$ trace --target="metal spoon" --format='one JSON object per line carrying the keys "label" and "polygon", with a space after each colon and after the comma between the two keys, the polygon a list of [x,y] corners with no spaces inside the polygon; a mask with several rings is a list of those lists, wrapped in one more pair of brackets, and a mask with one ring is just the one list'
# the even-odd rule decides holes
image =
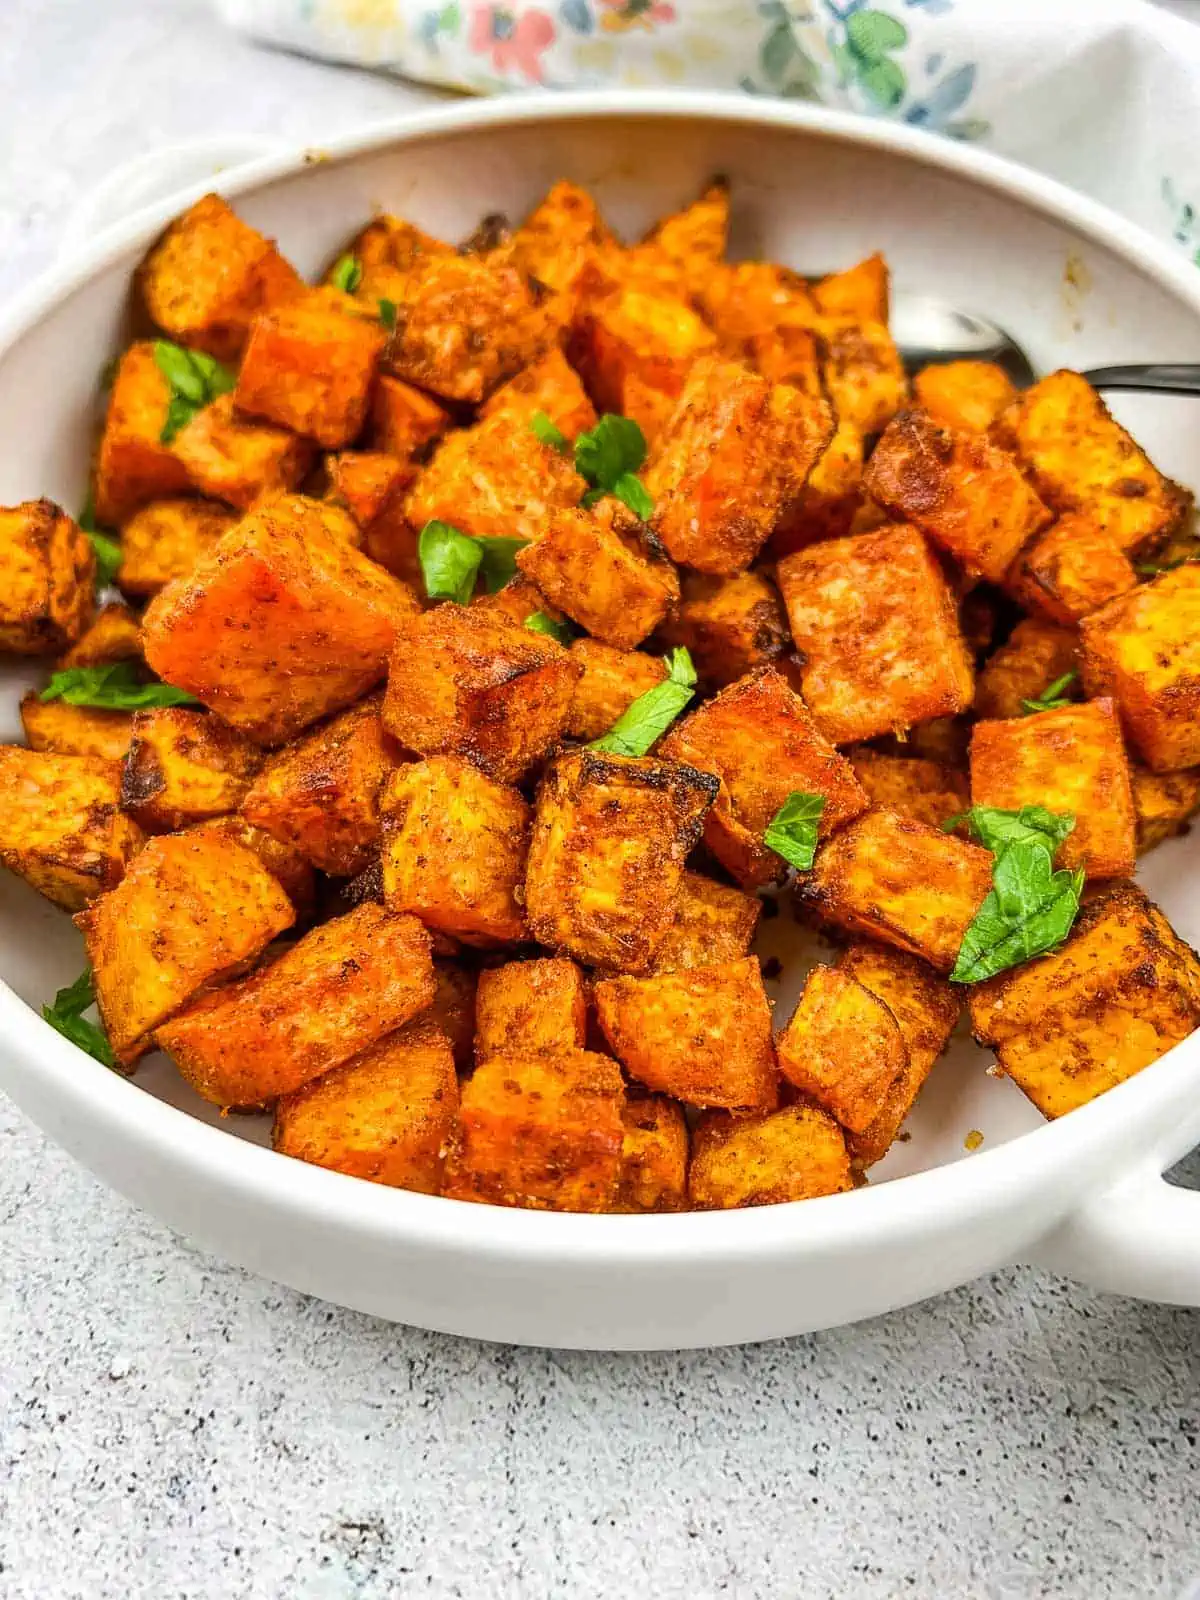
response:
{"label": "metal spoon", "polygon": [[[966,359],[983,360],[999,364],[1018,388],[1030,387],[1038,377],[1028,356],[1014,338],[989,319],[975,313],[963,311],[933,297],[901,294],[893,298],[891,328],[907,370],[916,373],[922,366]],[[1192,395],[1200,394],[1200,364],[1174,363],[1145,363],[1094,368],[1082,373],[1095,388],[1161,392]]]}

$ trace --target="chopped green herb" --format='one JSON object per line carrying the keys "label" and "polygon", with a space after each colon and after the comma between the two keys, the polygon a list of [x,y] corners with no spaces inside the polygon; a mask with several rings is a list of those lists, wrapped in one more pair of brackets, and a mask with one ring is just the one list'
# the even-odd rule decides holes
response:
{"label": "chopped green herb", "polygon": [[824,796],[804,791],[791,791],[764,833],[764,843],[797,869],[807,870],[812,867],[817,843],[819,822],[825,806]]}
{"label": "chopped green herb", "polygon": [[203,352],[187,348],[159,339],[154,345],[155,362],[168,384],[170,391],[167,414],[160,436],[161,443],[170,443],[199,410],[233,388],[237,379],[233,371]]}
{"label": "chopped green herb", "polygon": [[71,705],[105,709],[124,710],[198,704],[196,698],[182,689],[160,682],[145,683],[139,679],[135,665],[128,660],[95,667],[71,667],[55,673],[39,698],[44,702],[60,699]]}
{"label": "chopped green herb", "polygon": [[664,660],[668,670],[667,678],[634,700],[608,733],[590,745],[592,749],[629,757],[642,757],[675,720],[693,698],[696,681],[696,672],[687,648],[678,647]]}
{"label": "chopped green herb", "polygon": [[542,443],[555,449],[564,455],[570,451],[570,444],[566,436],[544,411],[538,411],[532,416],[530,424],[533,433]]}
{"label": "chopped green herb", "polygon": [[93,497],[90,491],[78,519],[78,525],[88,536],[96,558],[96,569],[95,586],[102,589],[114,583],[121,560],[120,544],[113,538],[110,530],[100,529],[95,520]]}
{"label": "chopped green herb", "polygon": [[1072,697],[1065,692],[1078,678],[1077,670],[1071,669],[1046,687],[1039,696],[1032,698],[1022,698],[1021,703],[1025,716],[1063,707],[1072,703]]}
{"label": "chopped green herb", "polygon": [[532,631],[552,637],[565,646],[571,644],[572,636],[570,627],[565,623],[558,622],[543,612],[537,611],[525,619],[524,627]]}
{"label": "chopped green herb", "polygon": [[99,1025],[84,1019],[83,1015],[95,1002],[91,967],[87,967],[71,985],[58,991],[52,1005],[42,1007],[42,1017],[61,1034],[104,1065],[111,1068],[117,1065],[107,1038]]}
{"label": "chopped green herb", "polygon": [[330,274],[330,281],[335,288],[352,295],[360,284],[362,277],[362,266],[353,255],[345,254],[337,261]]}
{"label": "chopped green herb", "polygon": [[1045,842],[1053,854],[1075,827],[1075,817],[1068,813],[1054,813],[1041,806],[1027,806],[1015,811],[983,806],[974,806],[942,823],[942,831],[950,832],[963,822],[968,823],[971,833],[983,846],[994,854],[1010,844],[1032,840]]}
{"label": "chopped green herb", "polygon": [[489,595],[498,592],[514,579],[517,573],[516,556],[530,542],[522,539],[501,537],[483,537],[475,541],[482,547],[482,552],[479,571]]}
{"label": "chopped green herb", "polygon": [[381,297],[378,301],[378,317],[383,326],[389,330],[394,330],[397,323],[397,306],[393,300]]}
{"label": "chopped green herb", "polygon": [[591,486],[582,503],[589,506],[606,494],[612,494],[644,521],[654,512],[653,500],[636,474],[645,461],[647,453],[645,438],[638,424],[632,419],[609,413],[602,416],[593,428],[579,435],[575,442],[574,455],[576,469]]}
{"label": "chopped green herb", "polygon": [[488,593],[496,593],[512,580],[516,572],[515,556],[529,541],[512,538],[472,538],[447,523],[435,520],[426,523],[419,536],[418,556],[428,597],[467,605],[473,596],[478,578],[482,577]]}

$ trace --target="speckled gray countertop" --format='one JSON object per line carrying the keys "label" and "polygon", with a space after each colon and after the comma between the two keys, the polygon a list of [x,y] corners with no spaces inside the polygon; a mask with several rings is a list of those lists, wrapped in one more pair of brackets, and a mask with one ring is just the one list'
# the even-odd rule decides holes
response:
{"label": "speckled gray countertop", "polygon": [[[0,1595],[6,1600],[209,1600],[391,1600],[391,1596],[692,1600],[727,1594],[743,1600],[1042,1600],[1142,1600],[1185,1595],[1200,1575],[1200,1318],[1195,1314],[1099,1297],[1029,1270],[1006,1272],[924,1306],[858,1327],[768,1346],[709,1353],[616,1357],[504,1350],[393,1327],[307,1300],[203,1256],[94,1182],[0,1099]],[[387,81],[254,50],[222,34],[199,0],[5,0],[0,9],[0,297],[48,261],[69,208],[118,161],[165,141],[221,131],[312,141],[427,97]]]}

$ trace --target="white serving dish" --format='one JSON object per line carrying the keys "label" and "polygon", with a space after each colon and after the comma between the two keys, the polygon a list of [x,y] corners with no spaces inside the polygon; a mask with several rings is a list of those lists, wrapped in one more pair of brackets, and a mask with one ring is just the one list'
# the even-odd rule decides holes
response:
{"label": "white serving dish", "polygon": [[[912,1121],[912,1133],[858,1193],[722,1215],[603,1217],[523,1213],[392,1191],[272,1154],[261,1118],[217,1118],[159,1060],[128,1083],[77,1051],[39,1019],[35,1009],[80,969],[80,944],[67,919],[7,874],[0,879],[0,1086],[50,1135],[108,1182],[207,1249],[294,1287],[386,1318],[497,1341],[622,1349],[694,1346],[764,1339],[851,1321],[923,1298],[1010,1261],[1042,1261],[1100,1287],[1200,1306],[1200,1197],[1165,1184],[1160,1173],[1200,1140],[1200,1040],[1195,1035],[1137,1078],[1056,1124],[1044,1125],[1011,1084],[985,1074],[985,1058],[964,1039],[938,1067]],[[814,271],[848,264],[877,247],[888,253],[898,286],[981,309],[1018,333],[1043,369],[1145,358],[1200,360],[1200,275],[1130,224],[1042,178],[978,151],[898,127],[799,106],[706,94],[598,95],[460,104],[337,140],[328,150],[268,157],[228,170],[216,184],[305,271],[315,271],[375,207],[386,206],[451,239],[497,208],[519,214],[561,175],[590,184],[613,221],[634,233],[723,171],[735,186],[735,253],[766,255]],[[125,333],[131,269],[164,221],[209,186],[224,151],[155,154],[109,184],[66,262],[5,311],[0,327],[0,504],[46,493],[72,507],[82,498],[101,370]],[[1116,406],[1165,471],[1200,486],[1195,404],[1160,399]],[[1185,937],[1200,943],[1200,835],[1163,846],[1149,858],[1142,879]],[[3,737],[16,734],[18,689],[34,675],[10,673],[0,688]],[[103,231],[96,225],[133,197],[141,209]],[[788,917],[768,925],[768,938],[788,939]],[[964,1136],[981,1129],[983,1147],[968,1155]]]}

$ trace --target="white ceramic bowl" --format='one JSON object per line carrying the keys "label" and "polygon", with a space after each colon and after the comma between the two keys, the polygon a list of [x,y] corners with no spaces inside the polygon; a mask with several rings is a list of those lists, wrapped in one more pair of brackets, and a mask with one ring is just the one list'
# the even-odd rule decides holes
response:
{"label": "white ceramic bowl", "polygon": [[[936,1069],[911,1126],[869,1187],[849,1195],[734,1213],[653,1217],[549,1215],[475,1206],[386,1189],[274,1155],[260,1118],[216,1118],[158,1061],[127,1082],[85,1057],[38,1019],[36,1008],[80,969],[80,944],[67,919],[7,875],[0,875],[0,1085],[49,1134],[115,1187],[210,1250],[304,1291],[391,1319],[496,1340],[581,1347],[659,1348],[765,1339],[857,1319],[936,1293],[1005,1262],[1039,1259],[1105,1288],[1200,1305],[1200,1197],[1165,1185],[1159,1174],[1200,1139],[1200,1041],[1194,1036],[1130,1082],[1056,1124],[1044,1125],[1011,1084],[985,1075],[983,1057],[963,1040]],[[303,271],[315,271],[376,206],[386,206],[451,239],[497,208],[518,215],[561,175],[588,183],[616,224],[635,232],[691,195],[716,170],[733,179],[736,253],[765,255],[817,272],[883,248],[901,289],[932,292],[988,313],[1021,336],[1042,368],[1144,358],[1200,360],[1200,276],[1131,225],[1043,179],[977,151],[890,125],[759,100],[676,94],[506,100],[455,106],[337,141],[328,151],[267,158],[229,171],[218,183]],[[107,189],[108,208],[135,192],[142,209],[106,231],[76,230],[80,252],[8,310],[0,327],[0,504],[46,493],[73,507],[82,499],[100,372],[124,335],[131,269],[163,222],[212,183],[212,151],[189,169],[200,181],[151,206],[141,203],[177,173],[175,158],[157,156]],[[1200,485],[1195,403],[1160,399],[1117,407],[1163,468],[1186,483]],[[1148,859],[1142,879],[1186,938],[1200,940],[1200,835],[1163,846]],[[17,673],[0,687],[4,737],[16,734]],[[963,1147],[971,1128],[985,1135],[976,1154]]]}

